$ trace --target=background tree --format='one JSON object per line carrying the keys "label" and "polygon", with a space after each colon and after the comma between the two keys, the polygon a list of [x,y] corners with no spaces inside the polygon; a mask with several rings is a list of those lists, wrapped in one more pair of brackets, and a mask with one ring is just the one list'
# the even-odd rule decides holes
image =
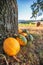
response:
{"label": "background tree", "polygon": [[36,17],[41,15],[43,11],[43,0],[38,0],[35,2],[33,2],[32,6],[31,4],[32,13],[32,17],[30,18],[34,17],[35,19]]}
{"label": "background tree", "polygon": [[0,0],[0,21],[4,23],[3,26],[4,24],[4,28],[5,34],[6,32],[9,33],[17,33],[18,31],[18,12],[17,1],[15,0]]}

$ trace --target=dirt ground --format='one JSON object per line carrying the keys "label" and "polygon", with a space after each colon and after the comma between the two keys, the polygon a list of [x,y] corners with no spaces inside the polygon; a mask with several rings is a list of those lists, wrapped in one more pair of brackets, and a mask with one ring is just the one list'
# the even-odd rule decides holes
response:
{"label": "dirt ground", "polygon": [[[19,58],[21,60],[21,62],[17,62],[13,57],[10,57],[4,53],[2,46],[0,45],[0,54],[3,54],[5,56],[5,58],[1,57],[1,55],[0,55],[0,65],[43,65],[43,27],[34,27],[32,28],[32,27],[25,27],[26,28],[20,27],[20,29],[27,29],[30,32],[30,34],[32,34],[34,39],[33,41],[30,41],[28,40],[28,42],[27,45],[23,47],[23,46],[21,46],[21,49],[20,51],[16,57]],[[5,59],[5,58],[7,58]]]}

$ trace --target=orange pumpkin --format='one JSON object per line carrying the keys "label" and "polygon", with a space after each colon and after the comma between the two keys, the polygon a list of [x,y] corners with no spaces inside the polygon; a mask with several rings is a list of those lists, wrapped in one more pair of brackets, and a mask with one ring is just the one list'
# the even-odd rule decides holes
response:
{"label": "orange pumpkin", "polygon": [[27,34],[23,32],[24,33],[20,33],[22,34],[20,35],[27,36]]}
{"label": "orange pumpkin", "polygon": [[18,33],[22,33],[22,30],[20,29],[18,29]]}
{"label": "orange pumpkin", "polygon": [[20,50],[20,45],[17,40],[11,37],[10,37],[6,39],[5,40],[3,44],[3,48],[5,52],[6,53],[10,56],[13,56],[17,54]]}
{"label": "orange pumpkin", "polygon": [[26,36],[24,36],[20,34],[18,34],[20,35],[16,38],[20,45],[25,46],[27,43],[27,39],[24,37]]}

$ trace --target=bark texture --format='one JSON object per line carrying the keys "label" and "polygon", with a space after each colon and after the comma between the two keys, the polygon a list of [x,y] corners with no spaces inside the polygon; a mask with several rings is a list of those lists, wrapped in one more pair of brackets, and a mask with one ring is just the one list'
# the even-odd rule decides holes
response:
{"label": "bark texture", "polygon": [[[16,0],[0,0],[0,28],[4,30],[4,33],[17,33],[18,30],[18,6],[17,6],[17,1]],[[3,28],[1,27],[2,24]],[[3,23],[1,24],[1,23]]]}

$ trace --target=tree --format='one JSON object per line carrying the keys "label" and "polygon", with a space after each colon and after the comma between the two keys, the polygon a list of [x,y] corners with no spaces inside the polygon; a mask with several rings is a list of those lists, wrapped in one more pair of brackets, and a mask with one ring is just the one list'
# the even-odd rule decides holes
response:
{"label": "tree", "polygon": [[1,21],[5,23],[3,24],[5,29],[4,30],[6,34],[6,32],[9,33],[17,33],[18,31],[18,12],[17,1],[15,0],[0,0],[0,21]]}
{"label": "tree", "polygon": [[41,15],[43,11],[43,0],[38,0],[35,2],[33,2],[32,6],[31,4],[32,13],[32,17],[30,18],[34,17],[35,19],[36,17]]}

